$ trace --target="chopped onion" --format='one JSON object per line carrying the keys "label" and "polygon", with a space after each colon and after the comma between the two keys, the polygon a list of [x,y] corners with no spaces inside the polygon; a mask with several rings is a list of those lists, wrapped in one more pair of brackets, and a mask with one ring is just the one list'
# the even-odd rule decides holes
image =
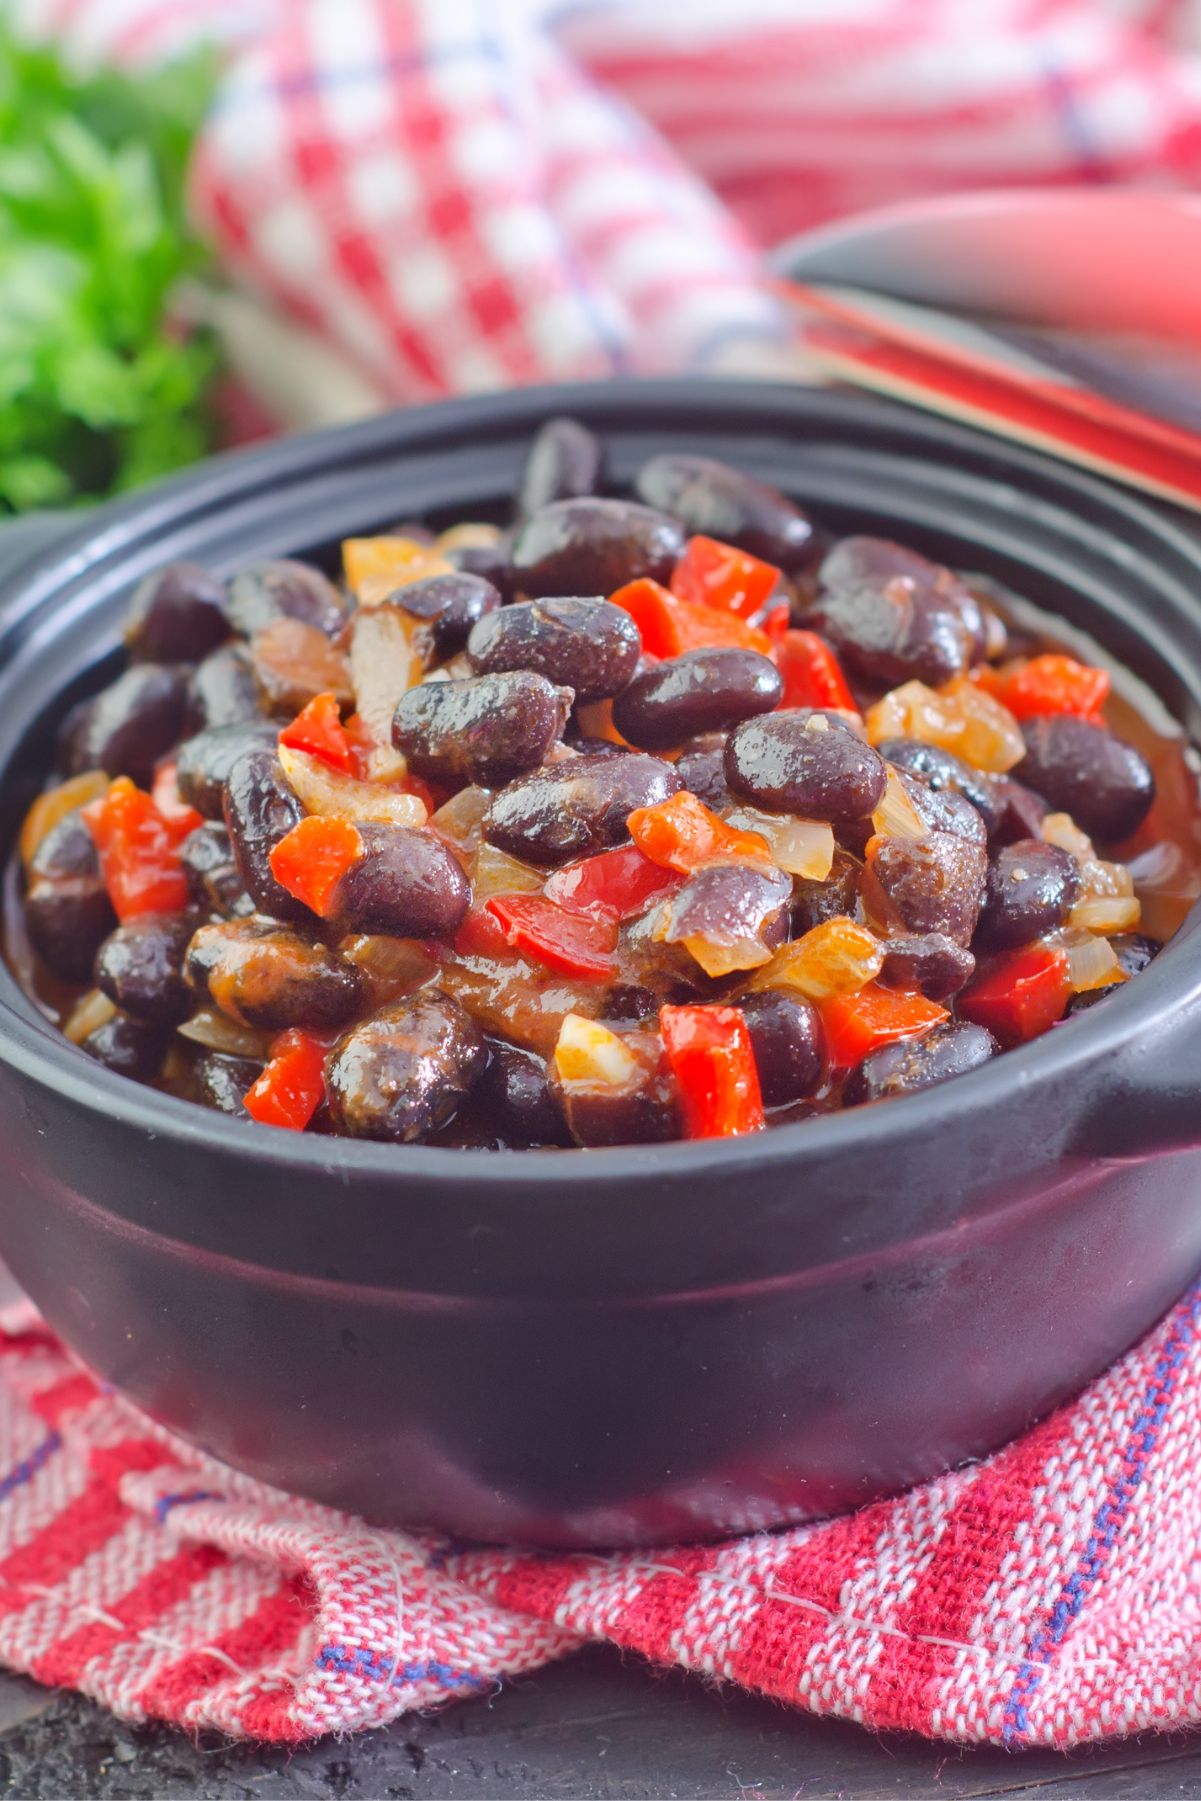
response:
{"label": "chopped onion", "polygon": [[875,745],[895,736],[914,738],[949,750],[974,767],[993,773],[1006,773],[1025,756],[1025,743],[1020,727],[1009,710],[967,677],[956,678],[937,691],[916,680],[900,685],[869,710],[866,722],[869,742]]}
{"label": "chopped onion", "polygon": [[740,971],[757,968],[770,960],[772,953],[758,938],[750,937],[729,942],[721,942],[698,935],[682,939],[683,946],[709,977],[717,978]]}
{"label": "chopped onion", "polygon": [[383,604],[357,612],[351,628],[349,662],[357,712],[372,745],[368,762],[369,774],[377,779],[393,779],[406,773],[405,758],[393,747],[391,735],[393,716],[401,696],[424,678],[424,663],[415,646],[414,635],[418,622],[397,607]]}
{"label": "chopped onion", "polygon": [[880,973],[885,955],[881,943],[869,929],[847,916],[838,916],[811,929],[803,937],[779,948],[767,968],[761,969],[749,984],[753,990],[778,987],[793,988],[815,1002],[860,990]]}
{"label": "chopped onion", "polygon": [[472,883],[473,899],[477,904],[496,894],[538,891],[542,888],[546,874],[515,859],[485,841],[480,844],[476,854]]}
{"label": "chopped onion", "polygon": [[782,815],[774,815],[749,807],[741,807],[725,816],[728,824],[759,835],[767,842],[774,864],[788,874],[812,880],[826,880],[833,865],[835,845],[833,829],[830,824]]}
{"label": "chopped onion", "polygon": [[627,1086],[639,1073],[639,1064],[617,1034],[600,1024],[569,1012],[563,1020],[554,1052],[556,1074],[563,1083],[583,1086],[619,1088]]}
{"label": "chopped onion", "polygon": [[450,527],[436,536],[432,549],[443,556],[453,550],[468,548],[486,548],[496,544],[502,535],[500,526],[484,522],[465,521]]}
{"label": "chopped onion", "polygon": [[433,828],[454,844],[473,851],[480,843],[484,818],[491,800],[489,789],[469,784],[434,812],[429,822]]}
{"label": "chopped onion", "polygon": [[426,823],[428,815],[425,803],[417,796],[383,783],[359,780],[338,770],[305,752],[281,745],[277,754],[286,779],[301,802],[311,814],[344,817],[355,821],[418,827]]}
{"label": "chopped onion", "polygon": [[373,1006],[384,1005],[426,984],[437,974],[437,965],[418,940],[380,934],[357,934],[344,939],[338,945],[339,954],[363,971],[371,986]]}
{"label": "chopped onion", "polygon": [[899,775],[893,770],[888,770],[884,795],[872,815],[872,824],[876,834],[888,838],[916,839],[928,835],[929,828],[917,811]]}
{"label": "chopped onion", "polygon": [[242,1056],[266,1062],[269,1052],[270,1035],[238,1023],[216,1009],[200,1008],[192,1017],[177,1028],[179,1035],[206,1048],[222,1054]]}
{"label": "chopped onion", "polygon": [[1130,870],[1123,864],[1092,858],[1084,862],[1081,869],[1082,898],[1128,897],[1134,894],[1134,881]]}
{"label": "chopped onion", "polygon": [[112,1001],[98,989],[92,989],[78,999],[64,1022],[62,1028],[63,1034],[70,1042],[79,1045],[95,1031],[115,1017],[118,1010]]}
{"label": "chopped onion", "polygon": [[1072,991],[1076,993],[1084,992],[1126,979],[1116,953],[1107,938],[1084,931],[1070,929],[1059,936],[1058,945],[1066,952],[1068,980]]}
{"label": "chopped onion", "polygon": [[1104,896],[1079,900],[1069,916],[1069,923],[1092,933],[1103,934],[1133,930],[1138,927],[1141,917],[1141,903],[1136,896]]}
{"label": "chopped onion", "polygon": [[1042,822],[1041,833],[1044,841],[1062,849],[1082,863],[1095,857],[1092,842],[1067,813],[1048,813]]}
{"label": "chopped onion", "polygon": [[89,770],[55,786],[35,799],[25,817],[20,833],[20,852],[23,863],[28,867],[41,844],[53,828],[74,811],[105,793],[110,785],[110,777],[103,770]]}

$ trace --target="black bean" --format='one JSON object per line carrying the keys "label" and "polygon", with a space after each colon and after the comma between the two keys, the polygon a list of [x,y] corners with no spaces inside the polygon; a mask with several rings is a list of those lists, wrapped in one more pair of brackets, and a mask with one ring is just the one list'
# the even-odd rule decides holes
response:
{"label": "black bean", "polygon": [[769,810],[792,812],[814,820],[836,821],[861,818],[875,810],[883,794],[887,773],[880,755],[849,732],[822,722],[805,709],[778,712],[740,724],[731,734],[725,750],[725,773],[730,790]]}
{"label": "black bean", "polygon": [[78,984],[90,983],[96,949],[118,922],[101,878],[96,847],[81,817],[76,812],[60,820],[43,839],[30,864],[25,903],[25,922],[30,942],[49,969],[62,980]]}
{"label": "black bean", "polygon": [[472,631],[466,650],[474,670],[486,674],[519,669],[536,671],[553,682],[573,689],[578,702],[609,698],[631,681],[642,649],[639,631],[630,614],[602,599],[550,598],[512,605],[482,620]]}
{"label": "black bean", "polygon": [[884,985],[907,991],[917,991],[934,1001],[943,1001],[962,990],[974,975],[976,960],[972,953],[943,933],[932,933],[921,936],[902,936],[889,939],[884,946],[884,960],[879,979]]}
{"label": "black bean", "polygon": [[706,535],[733,544],[789,573],[805,567],[814,554],[814,532],[810,521],[779,491],[717,460],[701,456],[667,453],[652,457],[639,471],[634,488],[641,500],[679,519],[689,533]]}
{"label": "black bean", "polygon": [[543,867],[616,845],[628,838],[627,818],[635,809],[656,804],[679,790],[681,780],[671,765],[651,756],[629,753],[618,755],[585,755],[551,766],[510,784],[494,796],[484,820],[485,839],[513,856]]}
{"label": "black bean", "polygon": [[192,899],[204,911],[224,914],[253,912],[253,903],[247,892],[235,858],[229,834],[222,822],[207,821],[186,837],[180,848],[180,856]]}
{"label": "black bean", "polygon": [[463,650],[474,627],[501,606],[501,594],[494,584],[478,575],[463,572],[433,576],[405,585],[390,596],[390,603],[412,616],[428,622],[429,644],[434,660],[444,660]]}
{"label": "black bean", "polygon": [[748,649],[712,648],[690,651],[644,670],[617,697],[613,705],[613,723],[624,738],[644,749],[659,750],[682,744],[691,737],[726,728],[777,708],[784,690],[779,672],[768,658]]}
{"label": "black bean", "polygon": [[262,1072],[262,1065],[253,1059],[210,1052],[198,1057],[193,1067],[197,1096],[201,1103],[235,1117],[248,1118],[244,1104],[246,1094]]}
{"label": "black bean", "polygon": [[166,1028],[182,1023],[191,1009],[191,997],[183,975],[184,958],[197,923],[194,915],[146,913],[124,923],[101,944],[95,958],[94,977],[97,986],[122,1010],[146,1024]]}
{"label": "black bean", "polygon": [[732,946],[754,939],[770,948],[787,937],[785,908],[791,896],[792,882],[778,870],[767,871],[734,864],[703,867],[664,905],[662,922],[653,928],[664,943],[679,944],[696,937],[718,946]]}
{"label": "black bean", "polygon": [[798,938],[815,926],[836,917],[858,917],[860,887],[864,872],[862,862],[843,848],[836,846],[830,875],[823,881],[802,878],[795,881],[791,911],[791,935]]}
{"label": "black bean", "polygon": [[357,826],[363,853],[352,863],[332,894],[331,913],[345,930],[408,937],[437,937],[454,933],[470,902],[470,887],[461,865],[445,842],[431,832],[375,823],[364,823]]}
{"label": "black bean", "polygon": [[224,646],[206,657],[192,673],[188,691],[188,720],[193,729],[217,728],[262,718],[258,690],[248,649],[241,643]]}
{"label": "black bean", "polygon": [[929,830],[949,832],[970,842],[984,846],[988,843],[988,835],[984,819],[966,795],[952,788],[935,788],[901,770],[897,775],[916,813]]}
{"label": "black bean", "polygon": [[944,749],[912,739],[888,739],[876,747],[886,762],[918,779],[935,793],[953,792],[964,796],[979,813],[990,836],[999,828],[1004,812],[1004,801],[998,790],[996,779],[974,769]]}
{"label": "black bean", "polygon": [[1042,798],[1022,783],[1009,776],[993,777],[996,792],[1002,808],[1000,819],[989,835],[995,848],[1021,839],[1040,836],[1043,822],[1049,810]]}
{"label": "black bean", "polygon": [[886,1045],[870,1054],[849,1079],[844,1098],[848,1106],[916,1092],[985,1064],[1000,1048],[987,1030],[969,1022],[955,1020],[937,1026],[921,1037]]}
{"label": "black bean", "polygon": [[753,1047],[763,1099],[771,1107],[807,1097],[820,1085],[824,1070],[824,1041],[820,1016],[815,1006],[801,997],[777,991],[764,991],[743,997],[738,1004],[746,1021]]}
{"label": "black bean", "polygon": [[551,502],[594,495],[604,486],[605,456],[602,444],[589,429],[569,417],[550,419],[536,434],[531,444],[518,485],[517,518],[526,519]]}
{"label": "black bean", "polygon": [[511,564],[512,536],[511,532],[503,532],[495,541],[485,544],[451,546],[444,554],[457,571],[487,580],[505,600],[514,594],[514,575]]}
{"label": "black bean", "polygon": [[684,548],[684,534],[676,521],[650,508],[618,499],[583,498],[559,501],[542,508],[519,528],[513,540],[512,560],[516,587],[530,597],[599,593],[607,597],[628,582],[644,576],[665,583]]}
{"label": "black bean", "polygon": [[119,1012],[83,1039],[80,1046],[84,1052],[114,1071],[131,1079],[146,1082],[153,1081],[159,1073],[171,1037],[168,1033]]}
{"label": "black bean", "polygon": [[905,578],[894,577],[881,584],[840,587],[823,592],[805,622],[829,641],[852,676],[876,689],[885,689],[915,679],[935,686],[945,682],[967,669],[974,642],[958,610],[943,604]]}
{"label": "black bean", "polygon": [[570,1142],[563,1119],[551,1091],[544,1064],[530,1053],[499,1040],[489,1040],[490,1060],[478,1092],[478,1098],[495,1116],[503,1141],[518,1145],[563,1145]]}
{"label": "black bean", "polygon": [[324,574],[314,567],[292,559],[280,559],[262,563],[239,572],[231,581],[227,606],[234,629],[248,638],[280,617],[290,617],[316,626],[331,637],[345,624],[345,607],[339,592]]}
{"label": "black bean", "polygon": [[659,1142],[675,1137],[678,1131],[677,1103],[672,1082],[662,1072],[662,1047],[657,1033],[637,1029],[621,1036],[635,1063],[629,1079],[623,1085],[562,1083],[552,1062],[549,1078],[551,1089],[574,1142],[583,1147]]}
{"label": "black bean", "polygon": [[676,760],[675,767],[684,788],[695,795],[714,811],[719,810],[733,803],[725,778],[724,750],[725,740],[723,735],[713,741],[702,744],[687,751]]}
{"label": "black bean", "polygon": [[1103,841],[1118,842],[1132,834],[1146,817],[1156,794],[1152,771],[1138,751],[1103,727],[1066,713],[1027,719],[1022,726],[1027,753],[1013,774],[1045,799],[1053,810],[1067,812],[1087,834]]}
{"label": "black bean", "polygon": [[167,565],[145,577],[135,590],[125,622],[124,638],[133,660],[161,663],[197,662],[229,637],[230,626],[225,607],[225,584],[198,564],[182,561]]}
{"label": "black bean", "polygon": [[982,847],[947,832],[932,832],[919,839],[881,838],[874,841],[868,855],[868,886],[870,910],[898,923],[905,932],[914,934],[943,933],[962,945],[970,942],[980,913],[988,867],[987,854]]}
{"label": "black bean", "polygon": [[236,761],[227,778],[223,811],[234,855],[244,884],[259,910],[280,919],[302,922],[312,919],[309,910],[277,882],[270,868],[270,853],[283,837],[306,816],[304,808],[288,784],[273,750],[264,749],[245,753]]}
{"label": "black bean", "polygon": [[[1156,941],[1138,932],[1115,935],[1110,942],[1118,958],[1119,965],[1127,979],[1142,972],[1158,954],[1162,946]],[[1126,984],[1120,979],[1103,986],[1074,994],[1068,1005],[1067,1012],[1072,1015],[1088,1009],[1102,999],[1117,991]]]}
{"label": "black bean", "polygon": [[1074,857],[1059,847],[1031,837],[998,850],[990,863],[984,905],[977,928],[978,943],[989,950],[1016,949],[1064,923],[1080,891],[1080,873]]}
{"label": "black bean", "polygon": [[922,597],[925,608],[959,618],[967,633],[971,660],[980,660],[988,653],[989,635],[979,597],[960,576],[944,566],[933,563],[915,551],[889,540],[860,535],[847,538],[834,545],[823,558],[818,574],[818,592],[826,591],[885,588],[895,580],[914,595]]}
{"label": "black bean", "polygon": [[186,978],[194,991],[207,997],[222,1011],[239,1023],[273,1032],[298,1025],[319,1030],[341,1025],[361,1006],[365,992],[360,970],[322,944],[263,919],[203,924],[192,937],[185,960]]}
{"label": "black bean", "polygon": [[526,670],[457,680],[429,681],[409,690],[399,701],[393,721],[393,741],[416,773],[449,783],[474,783],[494,788],[539,767],[562,732],[572,704],[571,691],[556,687],[540,675]]}
{"label": "black bean", "polygon": [[141,787],[150,787],[156,762],[173,747],[181,735],[186,717],[187,685],[179,670],[148,663],[130,667],[102,692],[69,714],[60,739],[60,758],[68,775],[99,768],[111,776],[129,776]]}
{"label": "black bean", "polygon": [[484,1072],[488,1052],[483,1036],[465,1011],[451,997],[426,991],[388,1006],[344,1037],[329,1056],[326,1073],[330,1112],[335,1128],[350,1136],[397,1142],[415,1142],[448,1122]]}
{"label": "black bean", "polygon": [[176,762],[176,779],[181,797],[208,820],[221,820],[223,813],[225,785],[234,766],[241,756],[252,750],[273,749],[277,738],[277,727],[262,719],[202,730],[185,740],[179,747]]}

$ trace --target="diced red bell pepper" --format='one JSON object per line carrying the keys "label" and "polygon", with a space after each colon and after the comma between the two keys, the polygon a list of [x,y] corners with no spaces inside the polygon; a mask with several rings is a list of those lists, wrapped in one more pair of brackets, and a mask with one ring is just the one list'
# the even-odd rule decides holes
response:
{"label": "diced red bell pepper", "polygon": [[768,638],[773,658],[777,648],[789,630],[790,608],[785,601],[768,608],[761,616],[758,622],[760,628]]}
{"label": "diced red bell pepper", "polygon": [[614,973],[612,955],[617,943],[617,926],[614,920],[594,918],[566,911],[540,893],[517,893],[490,897],[485,907],[504,930],[509,945],[551,968],[584,980],[604,980]]}
{"label": "diced red bell pepper", "polygon": [[658,658],[670,658],[692,649],[728,646],[751,649],[767,654],[771,642],[765,632],[749,625],[733,613],[680,600],[659,584],[647,578],[641,578],[626,585],[609,596],[611,602],[629,613],[639,627],[644,651]]}
{"label": "diced red bell pepper", "polygon": [[629,919],[643,913],[655,901],[678,889],[684,878],[647,858],[637,846],[632,844],[605,851],[569,864],[555,872],[545,884],[545,896],[569,912],[619,920]]}
{"label": "diced red bell pepper", "polygon": [[321,1041],[295,1027],[280,1034],[272,1043],[270,1060],[244,1098],[245,1109],[257,1122],[303,1132],[325,1097],[324,1065],[327,1048]]}
{"label": "diced red bell pepper", "polygon": [[465,915],[457,930],[452,947],[456,956],[501,959],[512,958],[516,948],[500,920],[485,905],[472,906]]}
{"label": "diced red bell pepper", "polygon": [[178,786],[176,761],[172,759],[160,764],[155,771],[152,792],[152,797],[157,808],[172,830],[179,834],[179,841],[203,824],[203,816],[183,799]]}
{"label": "diced red bell pepper", "polygon": [[872,1052],[893,1042],[919,1036],[949,1017],[947,1009],[919,994],[894,991],[872,982],[855,992],[834,995],[820,1004],[828,1058],[833,1068],[848,1069],[856,1067]]}
{"label": "diced red bell pepper", "polygon": [[835,652],[815,632],[793,629],[785,632],[773,649],[772,656],[779,670],[784,686],[782,708],[826,708],[858,712],[857,706]]}
{"label": "diced red bell pepper", "polygon": [[288,748],[307,753],[334,768],[349,774],[358,774],[358,764],[351,741],[341,720],[339,705],[334,694],[330,692],[316,695],[279,734],[279,743]]}
{"label": "diced red bell pepper", "polygon": [[966,1018],[988,1029],[1006,1046],[1025,1042],[1042,1034],[1063,1016],[1070,994],[1068,960],[1064,951],[1037,943],[997,958],[959,998],[958,1011]]}
{"label": "diced red bell pepper", "polygon": [[781,577],[779,569],[741,550],[708,536],[698,535],[690,538],[670,578],[670,591],[680,600],[718,610],[731,612],[747,620],[760,611],[778,588]]}
{"label": "diced red bell pepper", "polygon": [[1033,657],[1002,679],[998,697],[1017,719],[1047,714],[1070,714],[1097,723],[1111,686],[1110,674],[1103,668],[1086,665],[1068,655],[1046,654]]}
{"label": "diced red bell pepper", "polygon": [[659,1017],[666,1058],[677,1085],[685,1135],[693,1140],[742,1135],[764,1129],[765,1121],[759,1078],[750,1036],[741,1010],[734,1007],[698,1005],[662,1006]]}
{"label": "diced red bell pepper", "polygon": [[151,795],[137,788],[128,777],[120,777],[111,784],[105,794],[82,809],[82,817],[96,844],[103,881],[118,919],[124,922],[147,912],[178,912],[188,905],[189,888],[177,847],[193,828],[187,818],[169,818],[162,813]]}
{"label": "diced red bell pepper", "polygon": [[740,830],[727,824],[686,789],[653,806],[637,809],[628,816],[627,825],[636,847],[652,862],[685,875],[715,863],[748,863],[771,868],[773,859],[766,840],[757,833]]}
{"label": "diced red bell pepper", "polygon": [[303,819],[273,847],[269,859],[273,876],[284,888],[321,918],[330,918],[336,911],[337,891],[346,873],[363,853],[362,837],[353,822],[338,817],[313,815]]}

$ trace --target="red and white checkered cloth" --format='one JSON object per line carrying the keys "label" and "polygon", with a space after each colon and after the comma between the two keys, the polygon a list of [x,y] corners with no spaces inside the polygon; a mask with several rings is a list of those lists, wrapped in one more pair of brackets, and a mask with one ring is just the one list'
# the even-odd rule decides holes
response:
{"label": "red and white checkered cloth", "polygon": [[166,1436],[127,1403],[103,1392],[35,1325],[0,1340],[0,1660],[43,1681],[76,1687],[129,1719],[155,1718],[283,1743],[382,1724],[406,1711],[480,1693],[597,1638],[815,1712],[957,1740],[1052,1746],[1201,1722],[1201,1285],[1142,1343],[1083,1395],[994,1458],[838,1521],[710,1546],[567,1557],[463,1549],[428,1535],[391,1533],[252,1482]]}

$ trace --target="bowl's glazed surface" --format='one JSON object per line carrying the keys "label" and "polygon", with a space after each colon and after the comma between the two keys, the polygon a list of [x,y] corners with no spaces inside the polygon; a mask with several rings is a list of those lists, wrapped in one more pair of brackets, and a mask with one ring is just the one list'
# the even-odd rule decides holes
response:
{"label": "bowl's glazed surface", "polygon": [[[468,1536],[580,1545],[704,1536],[842,1509],[985,1452],[1066,1396],[1136,1338],[1200,1267],[1201,965],[1195,916],[1149,970],[1090,1015],[939,1090],[733,1142],[574,1152],[468,1152],[300,1138],[231,1120],[124,1082],[76,1053],[0,974],[0,1250],[52,1323],[94,1367],[167,1423],[245,1470],[388,1523],[429,1521]],[[534,392],[451,404],[220,461],[78,526],[55,546],[18,557],[0,592],[0,762],[7,841],[35,784],[53,723],[114,650],[129,587],[159,561],[192,555],[224,572],[257,555],[330,553],[341,538],[399,517],[503,515],[528,437],[544,417],[572,411],[605,436],[619,483],[651,452],[678,447],[724,457],[784,488],[832,529],[876,531],[1002,581],[1093,634],[1155,688],[1191,732],[1201,714],[1201,553],[1181,530],[1103,485],[968,433],[861,400],[792,390],[679,382]]]}

